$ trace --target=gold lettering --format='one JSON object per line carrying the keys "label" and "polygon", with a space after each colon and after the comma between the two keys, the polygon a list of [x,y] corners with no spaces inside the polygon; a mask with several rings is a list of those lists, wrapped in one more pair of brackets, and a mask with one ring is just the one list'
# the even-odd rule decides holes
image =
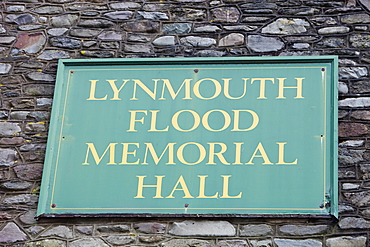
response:
{"label": "gold lettering", "polygon": [[[195,129],[199,126],[200,122],[200,118],[198,114],[195,111],[191,110],[181,110],[177,112],[172,116],[172,124],[175,129],[179,131],[186,132],[187,132],[191,131]],[[193,125],[190,129],[186,130],[182,129],[179,125],[178,123],[178,119],[179,115],[183,112],[190,112],[193,116],[194,120],[194,124]]]}
{"label": "gold lettering", "polygon": [[[263,158],[264,162],[261,164],[274,164],[272,163],[271,163],[263,146],[261,142],[260,142],[256,148],[250,160],[246,163],[244,164],[249,164],[254,165],[254,163],[252,162],[254,158],[259,157]],[[261,153],[259,154],[261,155],[257,155],[257,152]]]}
{"label": "gold lettering", "polygon": [[138,177],[138,184],[137,195],[133,198],[145,198],[143,195],[143,188],[146,187],[152,188],[150,187],[156,188],[156,195],[152,198],[164,198],[161,196],[162,186],[162,180],[164,176],[155,176],[157,179],[157,184],[155,185],[144,185],[144,178],[148,176],[135,176]]}
{"label": "gold lettering", "polygon": [[287,142],[283,142],[281,143],[277,142],[277,143],[279,146],[278,158],[278,162],[275,164],[280,165],[293,165],[297,164],[298,160],[299,159],[294,159],[296,160],[290,163],[286,163],[284,160],[284,155],[285,151],[284,147]]}
{"label": "gold lettering", "polygon": [[[180,162],[187,165],[194,165],[198,164],[203,161],[206,156],[206,151],[204,147],[200,144],[195,142],[189,142],[181,145],[177,151],[177,157]],[[192,163],[187,162],[184,157],[183,152],[184,148],[188,145],[190,145],[191,144],[197,146],[199,150],[199,157],[197,161]]]}
{"label": "gold lettering", "polygon": [[[234,113],[234,128],[230,131],[248,131],[252,130],[257,127],[257,126],[259,122],[259,117],[257,113],[251,110],[232,110]],[[240,112],[247,112],[251,114],[253,119],[252,124],[249,128],[245,129],[240,129],[239,126],[239,116]]]}
{"label": "gold lettering", "polygon": [[245,142],[238,143],[234,142],[235,146],[236,146],[235,149],[235,162],[231,164],[234,165],[242,165],[241,160],[241,147],[244,143]]}
{"label": "gold lettering", "polygon": [[[210,131],[217,132],[225,130],[230,124],[231,122],[231,118],[228,113],[222,110],[214,109],[216,110],[211,110],[205,113],[202,118],[202,123],[205,128]],[[211,128],[208,123],[208,118],[211,113],[216,111],[221,112],[224,117],[224,126],[220,129],[216,130]]]}
{"label": "gold lettering", "polygon": [[163,83],[161,97],[160,96],[159,100],[165,100],[164,95],[164,91],[166,86],[173,100],[175,99],[184,85],[185,85],[185,95],[183,99],[192,99],[190,96],[190,81],[191,83],[192,79],[185,79],[181,85],[176,93],[175,92],[171,84],[169,79],[162,79]]}
{"label": "gold lettering", "polygon": [[144,83],[137,79],[132,79],[134,82],[134,86],[133,95],[131,99],[129,100],[138,100],[138,98],[136,98],[136,90],[138,85],[144,92],[145,92],[154,100],[156,99],[156,95],[157,83],[160,79],[152,79],[154,82],[154,88],[152,92]]}
{"label": "gold lettering", "polygon": [[146,145],[146,149],[145,152],[143,165],[148,165],[147,161],[148,149],[150,153],[156,165],[157,165],[162,158],[167,149],[169,150],[168,153],[168,162],[165,164],[170,165],[176,165],[176,163],[174,161],[174,145],[177,143],[168,143],[167,145],[161,154],[160,157],[158,157],[152,143],[143,143]]}
{"label": "gold lettering", "polygon": [[[221,85],[217,80],[210,78],[206,78],[199,80],[194,84],[193,89],[194,94],[200,99],[202,99],[209,100],[217,97],[220,93],[222,89]],[[212,81],[215,87],[215,91],[214,95],[208,98],[203,97],[201,94],[199,89],[201,82],[205,81],[207,80]]]}
{"label": "gold lettering", "polygon": [[289,88],[298,90],[297,91],[296,97],[293,98],[295,99],[299,99],[299,98],[303,99],[304,98],[302,95],[302,89],[303,79],[306,79],[304,78],[295,78],[297,82],[297,86],[284,86],[284,82],[286,78],[277,78],[279,82],[279,88],[278,97],[275,98],[278,99],[286,99],[286,97],[284,97],[284,89]]}
{"label": "gold lettering", "polygon": [[249,78],[242,78],[244,81],[244,88],[243,93],[242,95],[238,97],[234,97],[230,96],[229,91],[229,81],[233,78],[226,78],[228,79],[223,78],[222,80],[224,81],[224,96],[225,94],[226,98],[233,99],[239,99],[245,96],[247,87],[247,80],[249,80]]}
{"label": "gold lettering", "polygon": [[[178,180],[169,196],[165,197],[168,198],[176,198],[173,195],[174,192],[178,190],[180,190],[184,192],[184,196],[181,198],[194,198],[190,193],[184,179],[182,175],[181,175]],[[180,186],[181,184],[181,188],[177,188],[179,184]]]}
{"label": "gold lettering", "polygon": [[[215,160],[214,162],[214,158],[216,155],[221,162],[221,163],[226,165],[230,165],[230,163],[226,161],[226,160],[223,155],[223,153],[227,151],[227,147],[225,143],[219,143],[215,142],[217,143],[208,143],[209,145],[209,160],[207,164],[206,162],[207,166],[209,164],[216,165]],[[217,145],[221,146],[221,150],[220,151],[216,153],[215,150],[215,145]]]}
{"label": "gold lettering", "polygon": [[151,121],[150,130],[149,128],[148,132],[158,131],[156,132],[164,131],[168,131],[169,127],[168,125],[165,129],[159,130],[156,128],[157,116],[157,112],[158,114],[159,110],[150,110],[151,114]]}
{"label": "gold lettering", "polygon": [[260,81],[260,96],[256,99],[267,99],[265,95],[265,89],[266,81],[271,81],[273,85],[275,83],[274,78],[252,78],[251,83],[252,85],[254,81]]}
{"label": "gold lettering", "polygon": [[88,80],[91,82],[90,87],[90,95],[88,99],[86,100],[105,100],[107,99],[107,95],[102,98],[96,98],[95,95],[96,87],[96,83],[100,80]]}
{"label": "gold lettering", "polygon": [[109,83],[113,91],[113,95],[115,96],[109,100],[122,100],[119,97],[119,93],[125,85],[129,80],[123,80],[123,82],[120,88],[118,89],[115,83],[116,80],[107,80]]}
{"label": "gold lettering", "polygon": [[107,165],[116,165],[117,163],[116,164],[114,160],[115,156],[115,147],[117,143],[110,143],[106,149],[105,150],[101,157],[99,157],[99,156],[94,145],[94,143],[86,143],[88,147],[87,148],[85,159],[85,162],[81,164],[84,165],[90,165],[90,163],[88,163],[89,152],[90,150],[93,157],[96,164],[96,165],[100,165],[99,164],[108,151],[109,149],[109,163],[108,161]]}
{"label": "gold lettering", "polygon": [[135,122],[139,122],[143,124],[144,124],[144,117],[143,117],[140,119],[136,119],[136,113],[138,112],[145,113],[143,114],[147,115],[147,111],[145,110],[129,110],[130,114],[129,131],[128,129],[127,132],[137,132],[137,130],[135,128]]}
{"label": "gold lettering", "polygon": [[241,198],[242,196],[242,192],[241,192],[236,196],[230,196],[229,193],[229,178],[233,175],[221,175],[222,178],[223,176],[223,192],[221,197],[219,198]]}
{"label": "gold lettering", "polygon": [[206,196],[205,193],[205,181],[208,176],[209,175],[198,175],[198,176],[200,179],[199,192],[199,196],[195,198],[217,198],[218,196],[218,192],[214,193],[216,194],[212,196]]}
{"label": "gold lettering", "polygon": [[128,155],[133,155],[135,158],[136,154],[136,150],[135,150],[131,152],[129,150],[129,145],[133,145],[139,148],[139,143],[121,143],[123,146],[122,159],[121,163],[118,164],[123,165],[135,165],[139,164],[140,159],[138,159],[134,162],[128,162]]}

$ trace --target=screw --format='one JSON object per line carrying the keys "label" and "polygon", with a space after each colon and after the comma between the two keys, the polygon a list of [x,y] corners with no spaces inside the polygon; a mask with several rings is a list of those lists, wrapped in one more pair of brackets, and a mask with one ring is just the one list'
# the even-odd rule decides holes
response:
{"label": "screw", "polygon": [[75,72],[73,71],[69,72],[73,74]]}
{"label": "screw", "polygon": [[57,207],[55,206],[57,205],[53,203],[51,206],[53,208]]}
{"label": "screw", "polygon": [[196,69],[194,71],[195,73],[199,73],[197,72],[200,70]]}
{"label": "screw", "polygon": [[325,68],[322,68],[321,71],[325,71]]}
{"label": "screw", "polygon": [[185,204],[184,206],[186,209],[189,205],[190,204]]}
{"label": "screw", "polygon": [[324,205],[322,204],[318,207],[323,208],[324,208]]}

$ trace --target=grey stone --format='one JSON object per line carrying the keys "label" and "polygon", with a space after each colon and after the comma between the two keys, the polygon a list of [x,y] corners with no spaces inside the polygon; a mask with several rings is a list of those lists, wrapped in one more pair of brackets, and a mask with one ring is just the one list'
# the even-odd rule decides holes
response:
{"label": "grey stone", "polygon": [[326,246],[329,247],[362,247],[366,246],[366,242],[367,238],[364,236],[353,237],[351,236],[345,236],[341,237],[329,238],[326,240]]}
{"label": "grey stone", "polygon": [[370,228],[370,221],[368,221],[362,218],[352,217],[345,217],[340,220],[338,224],[341,229],[365,229]]}
{"label": "grey stone", "polygon": [[10,6],[7,6],[6,11],[9,12],[23,12],[25,10],[25,6],[21,5],[14,5]]}
{"label": "grey stone", "polygon": [[136,14],[136,18],[139,19],[157,20],[167,20],[170,18],[167,15],[167,14],[160,12],[150,12],[138,11]]}
{"label": "grey stone", "polygon": [[27,53],[36,53],[40,51],[43,47],[46,41],[46,37],[41,33],[31,33],[33,34],[26,33],[22,33],[18,35],[17,41],[14,45],[14,47],[15,47],[26,52]]}
{"label": "grey stone", "polygon": [[345,190],[357,189],[361,186],[359,184],[345,183],[342,184],[342,189]]}
{"label": "grey stone", "polygon": [[14,150],[10,149],[0,148],[0,167],[3,166],[11,166],[15,163],[16,157],[16,152]]}
{"label": "grey stone", "polygon": [[257,29],[258,27],[259,26],[243,25],[236,25],[234,26],[224,26],[223,28],[228,31],[252,31]]}
{"label": "grey stone", "polygon": [[339,164],[344,165],[351,165],[355,164],[364,160],[363,154],[364,156],[364,151],[362,150],[354,150],[343,148],[339,148],[338,153],[338,160]]}
{"label": "grey stone", "polygon": [[339,74],[342,79],[358,79],[360,78],[368,75],[368,71],[366,67],[340,67],[339,70]]}
{"label": "grey stone", "polygon": [[12,67],[12,65],[10,64],[0,63],[0,74],[8,74],[10,71]]}
{"label": "grey stone", "polygon": [[123,25],[123,28],[127,31],[131,32],[150,33],[154,33],[159,31],[159,23],[151,21],[134,21],[132,22],[128,22]]}
{"label": "grey stone", "polygon": [[83,47],[87,47],[88,48],[93,46],[97,44],[97,42],[93,41],[83,41],[82,43]]}
{"label": "grey stone", "polygon": [[195,53],[195,55],[199,57],[221,57],[226,55],[226,52],[211,50],[202,50]]}
{"label": "grey stone", "polygon": [[41,164],[29,164],[27,165],[19,165],[14,168],[15,173],[18,178],[29,180],[36,180],[40,179],[42,175],[43,165]]}
{"label": "grey stone", "polygon": [[20,194],[22,195],[10,196],[12,197],[7,197],[3,202],[4,205],[25,205],[32,206],[36,205],[36,204],[38,200],[38,196],[34,195],[26,194]]}
{"label": "grey stone", "polygon": [[97,231],[99,231],[101,233],[124,233],[129,232],[129,227],[126,225],[111,225],[107,226],[101,226],[97,227]]}
{"label": "grey stone", "polygon": [[211,17],[214,22],[235,23],[238,22],[240,15],[240,13],[238,9],[234,7],[223,7],[221,8],[217,8],[211,9]]}
{"label": "grey stone", "polygon": [[346,41],[342,38],[326,38],[316,44],[317,47],[324,48],[344,48],[346,45]]}
{"label": "grey stone", "polygon": [[101,33],[98,37],[98,39],[103,40],[108,40],[121,41],[123,38],[123,34],[115,31],[105,31]]}
{"label": "grey stone", "polygon": [[34,11],[39,14],[58,14],[63,13],[63,8],[58,6],[44,6],[36,8],[35,7]]}
{"label": "grey stone", "polygon": [[24,241],[28,239],[27,235],[14,223],[12,222],[10,222],[5,225],[5,226],[0,232],[0,243],[7,244],[15,243],[16,242],[20,241]]}
{"label": "grey stone", "polygon": [[237,33],[232,33],[220,39],[219,44],[220,47],[236,46],[243,45],[244,43],[244,39],[245,39],[243,34]]}
{"label": "grey stone", "polygon": [[110,12],[103,15],[111,19],[118,20],[126,20],[131,19],[132,15],[133,17],[133,12],[131,11],[117,11],[113,12]]}
{"label": "grey stone", "polygon": [[4,26],[0,24],[0,34],[6,33],[6,29],[3,27]]}
{"label": "grey stone", "polygon": [[370,81],[356,81],[350,84],[351,92],[352,93],[360,94],[365,93],[369,93],[370,91]]}
{"label": "grey stone", "polygon": [[157,46],[162,46],[175,45],[175,37],[173,36],[163,36],[158,38],[153,41],[153,44]]}
{"label": "grey stone", "polygon": [[341,100],[338,102],[338,106],[343,107],[366,107],[370,106],[370,97],[360,97],[358,98],[348,98]]}
{"label": "grey stone", "polygon": [[272,37],[266,37],[258,35],[249,35],[247,38],[247,47],[251,49],[252,51],[257,52],[268,52],[277,51],[281,50],[284,46],[284,44],[280,39]]}
{"label": "grey stone", "polygon": [[259,23],[267,21],[271,19],[270,17],[247,17],[243,18],[242,22],[253,23]]}
{"label": "grey stone", "polygon": [[127,41],[132,42],[141,42],[145,43],[150,41],[151,40],[151,36],[138,34],[130,34],[129,36],[128,34]]}
{"label": "grey stone", "polygon": [[162,29],[162,32],[166,34],[185,34],[190,32],[191,30],[191,25],[188,23],[178,23],[174,24],[165,24]]}
{"label": "grey stone", "polygon": [[292,48],[297,49],[306,49],[310,48],[310,44],[306,43],[294,43],[292,47]]}
{"label": "grey stone", "polygon": [[252,246],[253,247],[273,247],[272,241],[270,240],[251,240],[250,242]]}
{"label": "grey stone", "polygon": [[39,123],[27,123],[27,124],[24,129],[25,129],[25,132],[39,132],[46,131],[46,128],[45,123],[41,122]]}
{"label": "grey stone", "polygon": [[57,27],[66,27],[75,25],[78,19],[78,15],[68,14],[65,15],[54,17],[51,18],[51,25]]}
{"label": "grey stone", "polygon": [[252,224],[253,225],[244,225],[240,226],[240,236],[263,236],[273,234],[273,232],[272,228],[268,225],[264,224],[260,224],[256,225]]}
{"label": "grey stone", "polygon": [[[30,24],[32,25],[22,25],[18,27],[19,30],[26,31],[34,30],[43,28],[43,25],[37,25],[39,24],[34,25]],[[1,28],[0,30],[1,32]]]}
{"label": "grey stone", "polygon": [[320,11],[319,9],[307,7],[302,7],[294,8],[290,7],[292,8],[285,8],[280,10],[279,13],[285,15],[301,16],[312,15],[317,15]]}
{"label": "grey stone", "polygon": [[71,242],[69,245],[71,247],[105,247],[109,247],[109,245],[108,245],[101,240],[102,239],[96,238],[82,238],[84,239],[79,239]]}
{"label": "grey stone", "polygon": [[318,30],[318,33],[322,35],[333,34],[344,34],[350,32],[350,28],[349,27],[341,26],[336,26],[334,27],[325,27]]}
{"label": "grey stone", "polygon": [[350,36],[349,40],[352,46],[356,48],[360,48],[362,49],[369,48],[370,46],[370,39],[369,35],[359,34],[354,34]]}
{"label": "grey stone", "polygon": [[15,39],[16,41],[16,37],[10,36],[4,36],[0,37],[0,44],[11,44]]}
{"label": "grey stone", "polygon": [[6,16],[5,21],[11,23],[15,23],[19,25],[23,25],[32,23],[36,22],[36,18],[32,15],[28,14],[15,15],[11,14]]}
{"label": "grey stone", "polygon": [[172,18],[172,20],[177,21],[183,21],[187,22],[191,20],[201,21],[206,19],[207,15],[205,10],[200,9],[188,8],[177,8],[171,10]]}
{"label": "grey stone", "polygon": [[38,84],[31,84],[24,86],[24,93],[25,95],[34,96],[49,96],[53,95],[54,91],[54,85]]}
{"label": "grey stone", "polygon": [[296,19],[280,18],[268,25],[262,29],[262,33],[277,34],[284,34],[288,35],[304,33],[308,31],[305,29],[311,25],[308,22],[303,19]]}
{"label": "grey stone", "polygon": [[46,231],[41,234],[42,237],[49,237],[53,236],[70,239],[73,238],[73,234],[71,229],[65,226],[56,226],[58,227],[54,227]]}
{"label": "grey stone", "polygon": [[311,226],[307,225],[285,225],[281,227],[280,226],[280,231],[285,234],[294,236],[307,235],[321,234],[327,231],[328,230],[328,226],[324,225],[315,225]]}
{"label": "grey stone", "polygon": [[70,56],[68,52],[59,50],[46,50],[40,54],[37,58],[39,59],[46,60],[51,60],[58,59],[69,58]]}
{"label": "grey stone", "polygon": [[360,169],[362,177],[362,179],[369,179],[370,177],[370,164],[360,164]]}
{"label": "grey stone", "polygon": [[[370,192],[368,191],[363,191],[359,192],[343,193],[347,201],[349,201],[354,205],[361,207],[362,206],[366,206],[370,205]],[[352,218],[350,218],[346,221],[351,220],[352,220]],[[353,218],[356,219],[358,218]]]}
{"label": "grey stone", "polygon": [[80,52],[83,56],[92,57],[105,58],[114,57],[114,52],[108,51],[104,51],[105,50],[101,51],[82,51]]}
{"label": "grey stone", "polygon": [[151,46],[144,44],[125,44],[123,49],[125,52],[142,53],[151,53],[152,51],[152,50]]}
{"label": "grey stone", "polygon": [[110,7],[115,10],[120,10],[131,9],[140,8],[141,6],[140,4],[135,2],[130,2],[128,1],[126,2],[110,3]]}
{"label": "grey stone", "polygon": [[196,36],[188,36],[180,39],[181,44],[186,45],[184,46],[202,47],[209,47],[213,45],[216,45],[216,40],[211,38],[204,38]]}
{"label": "grey stone", "polygon": [[220,32],[221,30],[218,26],[214,26],[209,25],[205,26],[202,26],[194,28],[194,32],[207,33],[211,33]]}
{"label": "grey stone", "polygon": [[78,24],[78,26],[92,28],[107,28],[113,26],[114,24],[113,22],[103,19],[89,19],[85,20],[81,20]]}
{"label": "grey stone", "polygon": [[52,103],[52,99],[50,98],[38,98],[36,101],[37,107],[43,108],[47,108],[51,107]]}
{"label": "grey stone", "polygon": [[156,223],[137,223],[139,224],[135,224],[134,227],[138,232],[140,232],[152,234],[161,234],[165,233],[166,228],[166,224]]}
{"label": "grey stone", "polygon": [[275,244],[279,247],[322,247],[322,242],[312,239],[300,240],[282,239],[274,239]]}
{"label": "grey stone", "polygon": [[38,225],[34,226],[33,226],[27,229],[27,232],[31,234],[32,235],[36,235],[43,231],[44,229],[45,231],[45,228],[41,226],[36,226]]}
{"label": "grey stone", "polygon": [[233,236],[237,233],[233,225],[226,221],[192,221],[188,220],[190,221],[176,222],[173,223],[169,232],[170,234],[180,236]]}
{"label": "grey stone", "polygon": [[66,33],[69,30],[66,28],[51,28],[53,29],[50,29],[46,32],[50,35],[53,36],[60,36]]}
{"label": "grey stone", "polygon": [[[73,29],[70,31],[70,35],[72,36],[86,38],[93,37],[97,36],[100,32],[100,30],[90,29]],[[78,45],[81,45],[81,42],[75,40],[74,42],[75,42],[77,46],[75,47],[68,47],[71,48],[76,48],[81,47]]]}
{"label": "grey stone", "polygon": [[45,240],[36,241],[32,242],[28,242],[24,244],[24,247],[65,247],[67,246],[65,242],[66,241],[51,239],[47,239]]}
{"label": "grey stone", "polygon": [[107,242],[108,242],[115,245],[126,245],[135,242],[135,237],[129,236],[110,236],[106,238]]}
{"label": "grey stone", "polygon": [[339,143],[339,147],[358,147],[363,146],[365,142],[362,140],[350,140],[346,141]]}
{"label": "grey stone", "polygon": [[[32,80],[37,81],[55,81],[55,76],[51,74],[47,74],[42,72],[35,71],[37,72],[32,72],[27,74],[27,77]],[[30,86],[29,84],[28,86]]]}
{"label": "grey stone", "polygon": [[54,37],[50,39],[50,44],[53,46],[63,48],[72,48],[70,49],[80,48],[81,46],[81,42],[77,40],[68,38],[66,37]]}
{"label": "grey stone", "polygon": [[222,240],[218,242],[217,247],[231,247],[229,246],[236,247],[247,247],[249,246],[247,242],[248,241],[242,240]]}
{"label": "grey stone", "polygon": [[352,166],[353,167],[339,168],[338,169],[338,178],[343,179],[352,179],[356,178],[356,173],[354,167]]}
{"label": "grey stone", "polygon": [[2,184],[1,187],[2,187],[9,190],[24,190],[29,188],[33,185],[30,183],[25,181],[19,180],[11,180],[13,181],[9,181]]}
{"label": "grey stone", "polygon": [[211,243],[205,240],[191,239],[174,239],[167,242],[162,243],[161,246],[162,247],[212,247]]}
{"label": "grey stone", "polygon": [[76,230],[80,233],[87,235],[92,235],[93,233],[93,227],[91,226],[76,226]]}
{"label": "grey stone", "polygon": [[368,29],[368,27],[366,26],[354,26],[354,28],[353,26],[354,30],[359,31],[367,31]]}
{"label": "grey stone", "polygon": [[19,218],[22,223],[31,225],[37,223],[37,222],[35,218],[36,214],[36,210],[30,210],[28,211],[24,214],[19,217]]}
{"label": "grey stone", "polygon": [[367,10],[370,11],[370,1],[368,0],[359,0],[360,3],[364,5]]}
{"label": "grey stone", "polygon": [[353,212],[356,210],[352,207],[347,205],[339,205],[338,208],[338,213],[344,213]]}
{"label": "grey stone", "polygon": [[370,23],[370,16],[367,14],[352,14],[350,15],[344,15],[340,18],[342,23],[351,24],[355,24]]}

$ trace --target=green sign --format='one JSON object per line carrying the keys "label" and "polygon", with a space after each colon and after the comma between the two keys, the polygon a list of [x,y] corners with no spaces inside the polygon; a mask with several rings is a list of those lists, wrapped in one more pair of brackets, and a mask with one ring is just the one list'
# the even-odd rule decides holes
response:
{"label": "green sign", "polygon": [[153,214],[157,215],[180,214],[215,214],[222,215],[243,214],[294,214],[337,215],[337,58],[330,56],[320,57],[195,58],[135,59],[60,60],[58,70],[38,212],[40,216],[56,215]]}

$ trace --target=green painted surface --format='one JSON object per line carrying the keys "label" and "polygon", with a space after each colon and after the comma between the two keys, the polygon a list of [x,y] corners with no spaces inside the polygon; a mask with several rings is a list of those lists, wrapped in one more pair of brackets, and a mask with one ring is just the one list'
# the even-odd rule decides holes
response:
{"label": "green painted surface", "polygon": [[[321,57],[279,58],[168,59],[136,59],[60,60],[58,71],[38,214],[124,214],[128,213],[179,214],[337,214],[337,145],[336,108],[337,62],[336,57]],[[329,201],[332,207],[319,207]]]}

